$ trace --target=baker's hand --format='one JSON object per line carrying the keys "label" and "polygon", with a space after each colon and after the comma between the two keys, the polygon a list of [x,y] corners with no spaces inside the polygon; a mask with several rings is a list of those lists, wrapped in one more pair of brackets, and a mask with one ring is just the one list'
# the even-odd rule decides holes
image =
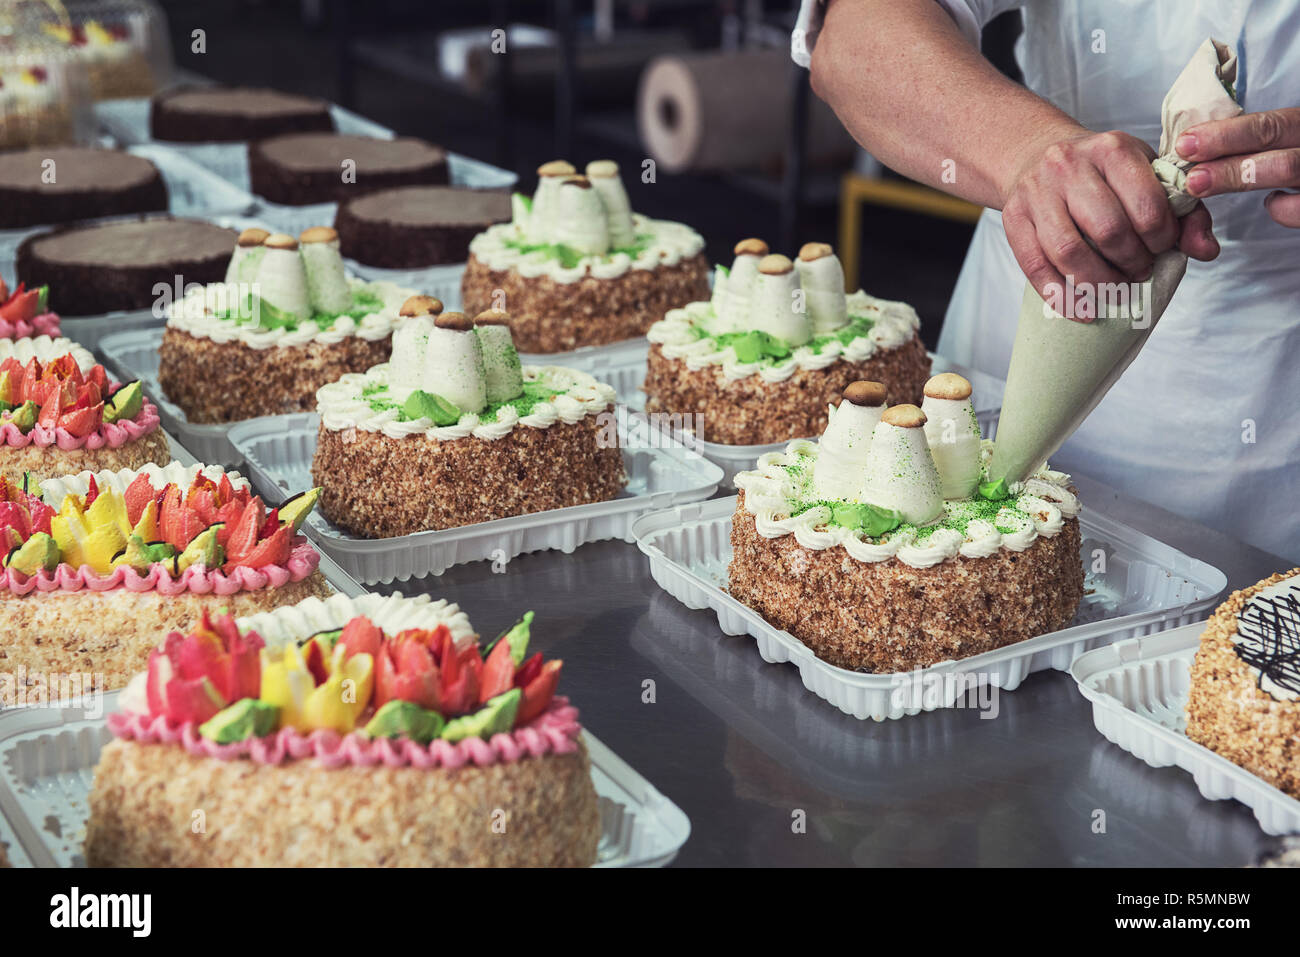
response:
{"label": "baker's hand", "polygon": [[1264,200],[1270,217],[1283,226],[1300,229],[1300,193],[1283,192],[1288,189],[1300,189],[1300,107],[1244,114],[1226,119],[1206,122],[1190,128],[1177,140],[1175,147],[1180,156],[1198,164],[1188,173],[1188,191],[1200,198],[1231,192],[1267,189],[1273,190]]}
{"label": "baker's hand", "polygon": [[1149,166],[1154,154],[1144,142],[1124,132],[1081,132],[1032,149],[1008,189],[1003,209],[1004,229],[1017,260],[1034,288],[1047,300],[1065,289],[1065,277],[1070,275],[1077,290],[1105,283],[1127,283],[1149,279],[1155,256],[1176,246],[1195,259],[1210,260],[1218,254],[1219,246],[1212,234],[1210,216],[1201,204],[1181,221],[1173,215],[1165,191]]}

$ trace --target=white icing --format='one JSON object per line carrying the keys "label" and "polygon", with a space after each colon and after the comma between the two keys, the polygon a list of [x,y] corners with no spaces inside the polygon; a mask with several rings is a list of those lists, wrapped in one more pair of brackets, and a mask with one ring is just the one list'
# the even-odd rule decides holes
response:
{"label": "white icing", "polygon": [[368,397],[362,393],[368,387],[387,387],[391,364],[380,364],[361,374],[349,374],[317,391],[317,405],[322,423],[329,430],[340,431],[352,428],[381,433],[393,439],[421,435],[433,440],[448,441],[472,436],[489,441],[503,438],[519,426],[545,429],[558,422],[574,424],[609,407],[615,401],[615,390],[585,373],[560,367],[523,367],[522,378],[525,383],[536,383],[561,393],[549,401],[538,402],[527,415],[520,417],[512,406],[502,406],[495,421],[483,421],[478,414],[465,413],[454,426],[436,426],[428,418],[400,421],[397,409],[374,411],[367,398],[384,398],[384,394]]}
{"label": "white icing", "polygon": [[926,396],[923,401],[922,410],[927,418],[924,428],[927,441],[941,480],[943,499],[964,499],[975,493],[981,474],[980,450],[982,437],[970,398],[963,400],[942,399]]}
{"label": "white icing", "polygon": [[94,356],[87,350],[76,342],[64,337],[53,338],[46,335],[15,339],[0,339],[0,361],[11,358],[24,365],[34,357],[43,364],[68,354],[72,355],[79,369],[84,373],[92,369],[96,364]]}
{"label": "white icing", "polygon": [[[729,383],[756,374],[768,383],[787,380],[798,369],[823,369],[842,359],[853,362],[865,361],[880,351],[899,347],[910,341],[919,331],[919,316],[908,304],[877,299],[861,291],[848,297],[849,314],[872,318],[875,324],[866,335],[856,337],[846,344],[834,339],[824,342],[815,350],[810,344],[795,348],[790,357],[776,362],[765,361],[746,363],[739,362],[733,347],[717,348],[714,340],[697,338],[694,331],[697,326],[711,333],[717,328],[718,316],[710,302],[691,303],[680,309],[670,310],[663,320],[654,324],[647,333],[649,340],[660,345],[665,358],[682,359],[691,371],[721,365],[724,377]],[[735,276],[734,270],[728,281],[728,296]]]}
{"label": "white icing", "polygon": [[723,296],[718,296],[716,291],[713,299],[714,311],[712,321],[707,328],[716,335],[736,331],[745,331],[754,327],[751,322],[751,308],[755,285],[759,276],[758,267],[761,257],[754,254],[743,253],[736,256],[726,283]]}
{"label": "white icing", "polygon": [[302,244],[301,254],[312,313],[337,314],[349,310],[353,303],[338,239],[327,242],[313,242]]}
{"label": "white icing", "polygon": [[552,231],[554,241],[585,255],[602,255],[610,251],[611,245],[604,205],[600,194],[593,188],[581,185],[574,181],[565,181],[560,187],[557,211],[558,215]]}
{"label": "white icing", "polygon": [[304,264],[298,250],[265,247],[256,275],[257,293],[261,300],[290,315],[306,318],[312,314]]}
{"label": "white icing", "polygon": [[237,245],[229,262],[225,282],[230,283],[240,283],[251,284],[255,281],[258,268],[266,251],[266,246],[260,245],[250,246]]}
{"label": "white icing", "polygon": [[167,307],[167,326],[196,337],[222,344],[237,342],[254,349],[303,346],[310,343],[335,344],[353,336],[368,341],[376,341],[388,337],[404,320],[398,315],[401,305],[415,292],[388,282],[367,282],[357,279],[348,279],[348,286],[353,295],[364,290],[381,299],[381,308],[358,319],[346,315],[324,321],[308,320],[299,324],[296,329],[278,328],[267,329],[218,317],[214,313],[234,310],[248,291],[246,287],[224,283],[215,283],[194,289]]}
{"label": "white icing", "polygon": [[856,500],[899,512],[905,522],[920,526],[928,523],[943,513],[943,499],[940,479],[922,427],[904,428],[882,421],[875,426],[861,490]]}
{"label": "white icing", "polygon": [[93,473],[87,470],[74,475],[44,480],[40,483],[43,501],[58,509],[67,495],[85,496],[89,490],[89,480],[93,476],[99,489],[111,488],[122,494],[139,475],[145,475],[156,489],[161,489],[171,483],[184,490],[190,488],[200,473],[216,483],[224,473],[235,489],[250,488],[250,482],[236,471],[224,469],[220,466],[196,464],[187,466],[175,461],[161,466],[149,462],[138,469],[105,470]]}
{"label": "white icing", "polygon": [[415,389],[436,394],[456,405],[464,413],[481,413],[487,404],[486,379],[480,340],[473,330],[440,329],[431,315],[409,319],[394,335],[393,358],[387,366],[387,381],[391,399],[401,404]]}
{"label": "white icing", "polygon": [[799,276],[792,268],[789,272],[776,274],[759,273],[754,283],[749,310],[749,328],[765,332],[795,347],[805,345],[812,336],[812,325],[807,313],[796,299],[799,283]]}
{"label": "white icing", "polygon": [[[1300,649],[1300,634],[1297,629],[1300,618],[1300,575],[1287,577],[1262,589],[1245,602],[1237,617],[1237,631],[1232,637],[1236,645],[1249,640],[1252,645],[1260,645],[1261,652],[1282,657]],[[1251,662],[1242,661],[1256,678],[1260,689],[1277,700],[1292,702],[1300,700],[1300,692],[1284,686]],[[1288,665],[1293,676],[1296,672],[1297,664],[1293,658]]]}
{"label": "white icing", "polygon": [[799,273],[805,301],[805,308],[811,323],[813,335],[823,335],[838,329],[848,321],[848,317],[843,268],[837,256],[831,254],[812,261],[796,260],[795,265]]}
{"label": "white icing", "polygon": [[884,411],[884,406],[860,406],[844,399],[838,407],[831,407],[828,425],[819,443],[820,449],[814,473],[814,493],[819,500],[853,500],[858,494],[869,458],[873,433]]}
{"label": "white icing", "polygon": [[487,403],[503,402],[521,394],[523,385],[522,368],[509,327],[503,324],[485,324],[474,327],[479,340],[484,367]]}
{"label": "white icing", "polygon": [[609,245],[613,248],[626,248],[635,244],[636,232],[629,200],[621,179],[617,174],[612,176],[590,176],[590,182],[602,201]]}
{"label": "white icing", "polygon": [[[918,543],[916,528],[904,525],[875,541],[850,528],[827,524],[831,510],[823,504],[791,516],[793,502],[817,500],[809,494],[809,475],[815,474],[819,448],[816,442],[796,439],[783,451],[761,455],[756,470],[740,473],[734,481],[745,493],[745,511],[755,516],[756,530],[767,539],[793,534],[800,545],[815,551],[840,546],[857,561],[874,562],[896,559],[914,568],[930,567],[958,555],[969,558],[989,557],[1002,548],[1014,551],[1025,551],[1039,537],[1053,537],[1062,531],[1066,519],[1075,518],[1080,508],[1078,500],[1068,489],[1070,476],[1044,467],[1024,482],[1011,487],[1010,496],[993,521],[976,518],[967,523],[965,534],[951,528],[939,528]],[[943,520],[960,518],[971,502],[942,502]],[[992,442],[984,441],[980,456],[985,469],[991,455]],[[800,465],[792,471],[787,466]]]}

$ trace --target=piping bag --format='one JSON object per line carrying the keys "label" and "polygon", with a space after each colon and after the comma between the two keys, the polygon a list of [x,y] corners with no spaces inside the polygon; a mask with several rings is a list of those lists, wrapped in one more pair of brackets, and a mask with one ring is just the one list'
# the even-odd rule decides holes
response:
{"label": "piping bag", "polygon": [[[1101,286],[1094,297],[1096,318],[1086,323],[1062,317],[1026,283],[988,479],[1020,482],[1046,463],[1097,405],[1141,350],[1169,303],[1186,270],[1187,256],[1174,248],[1156,256],[1150,280],[1114,291]],[[1184,130],[1202,122],[1232,117],[1242,112],[1232,88],[1237,73],[1236,51],[1210,37],[1203,42],[1163,99],[1159,154],[1151,166],[1164,187],[1176,217],[1186,216],[1198,203],[1186,190],[1187,171],[1193,164],[1180,158],[1173,145]]]}

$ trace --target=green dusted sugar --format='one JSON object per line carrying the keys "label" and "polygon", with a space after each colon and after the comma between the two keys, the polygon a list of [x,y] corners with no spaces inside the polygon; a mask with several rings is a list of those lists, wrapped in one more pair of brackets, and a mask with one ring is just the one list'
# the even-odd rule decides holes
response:
{"label": "green dusted sugar", "polygon": [[520,418],[530,415],[539,404],[550,402],[563,392],[553,389],[536,382],[524,382],[523,393],[518,397],[498,403],[489,404],[481,417],[485,421],[497,421],[501,410],[507,406],[512,407]]}
{"label": "green dusted sugar", "polygon": [[[558,260],[563,268],[570,269],[576,268],[589,255],[574,249],[563,243],[531,243],[524,240],[511,238],[502,241],[505,246],[525,254],[541,252],[544,258]],[[615,255],[622,253],[633,259],[637,258],[649,248],[654,241],[654,234],[638,234],[632,246],[612,248],[607,254],[594,256],[604,262],[611,261]]]}
{"label": "green dusted sugar", "polygon": [[[787,342],[762,331],[731,332],[716,334],[710,333],[700,325],[692,323],[691,331],[697,340],[710,340],[716,352],[729,347],[733,349],[739,363],[771,365],[790,357],[794,348]],[[820,354],[831,342],[846,346],[855,340],[867,336],[875,324],[869,317],[851,316],[847,324],[831,333],[813,338],[806,346],[815,354]]]}
{"label": "green dusted sugar", "polygon": [[[398,421],[411,421],[424,417],[430,418],[439,426],[454,425],[461,417],[458,409],[454,419],[447,413],[441,417],[432,413],[440,403],[449,409],[456,408],[439,396],[418,390],[412,393],[403,404],[391,399],[387,383],[370,383],[362,387],[361,397],[375,413],[380,413],[395,409],[399,411]],[[498,421],[501,409],[512,407],[519,418],[531,415],[538,405],[552,401],[557,396],[566,393],[535,382],[525,382],[520,396],[505,401],[489,404],[480,415],[480,420],[484,423]]]}
{"label": "green dusted sugar", "polygon": [[381,296],[364,287],[352,292],[353,305],[346,311],[339,313],[315,313],[306,320],[299,316],[280,310],[264,300],[253,302],[254,297],[250,296],[235,304],[233,308],[214,312],[212,317],[242,325],[251,323],[256,315],[259,329],[283,329],[293,332],[305,321],[313,321],[322,328],[330,328],[339,317],[346,316],[358,320],[384,309],[384,302]]}

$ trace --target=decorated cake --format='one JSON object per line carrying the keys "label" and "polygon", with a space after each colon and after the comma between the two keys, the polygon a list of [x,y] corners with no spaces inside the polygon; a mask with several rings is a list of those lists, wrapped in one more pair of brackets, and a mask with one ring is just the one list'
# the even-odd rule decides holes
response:
{"label": "decorated cake", "polygon": [[224,275],[236,232],[209,222],[159,216],[132,220],[61,227],[28,237],[20,245],[16,254],[17,276],[30,287],[46,285],[59,291],[58,306],[64,317],[102,314],[122,310],[152,309],[159,300],[159,286],[170,290],[178,284],[218,282]]}
{"label": "decorated cake", "polygon": [[0,683],[4,699],[20,693],[31,704],[35,686],[58,674],[103,675],[103,689],[118,688],[145,666],[158,635],[170,628],[189,629],[197,624],[206,608],[246,615],[333,591],[318,570],[319,557],[297,529],[316,502],[314,489],[269,510],[241,476],[216,467],[173,464],[54,478],[40,483],[0,481],[0,534],[4,551],[0,585],[0,671],[15,678]]}
{"label": "decorated cake", "polygon": [[1272,576],[1231,595],[1209,619],[1191,667],[1186,730],[1188,737],[1245,769],[1294,798],[1300,798],[1300,567]]}
{"label": "decorated cake", "polygon": [[717,266],[711,299],[671,310],[647,334],[651,344],[645,387],[647,412],[696,415],[703,424],[703,440],[731,445],[761,445],[818,435],[827,425],[827,410],[851,382],[863,380],[883,383],[890,403],[916,403],[930,372],[930,359],[918,334],[920,320],[911,305],[872,298],[864,292],[845,294],[843,269],[829,244],[806,243],[796,261],[771,253],[763,240],[746,238],[736,245],[732,268]]}
{"label": "decorated cake", "polygon": [[6,283],[0,277],[0,339],[15,339],[37,337],[60,337],[60,317],[49,309],[48,286],[30,290],[22,283],[11,293]]}
{"label": "decorated cake", "polygon": [[148,96],[155,90],[155,78],[141,42],[132,36],[131,24],[127,22],[106,23],[92,18],[79,23],[46,23],[41,26],[46,35],[70,49],[86,68],[91,94],[95,100]]}
{"label": "decorated cake", "polygon": [[248,143],[248,157],[251,186],[255,194],[275,203],[293,205],[334,202],[388,187],[422,184],[446,184],[450,179],[446,151],[422,140],[406,137],[387,139],[330,132],[305,132],[280,135]]}
{"label": "decorated cake", "polygon": [[78,138],[77,108],[67,82],[71,73],[63,64],[52,73],[46,66],[12,62],[0,64],[0,149],[22,149],[30,147],[71,143]]}
{"label": "decorated cake", "polygon": [[295,237],[248,228],[239,235],[222,281],[195,288],[170,306],[160,354],[159,381],[166,396],[182,408],[191,423],[222,423],[264,415],[313,410],[316,389],[348,373],[358,373],[389,358],[392,333],[400,322],[399,307],[411,293],[387,282],[365,282],[347,276],[334,229],[316,226]]}
{"label": "decorated cake", "polygon": [[236,142],[280,135],[292,132],[329,131],[335,129],[328,105],[324,100],[269,89],[213,86],[179,86],[154,96],[150,108],[150,136],[157,140],[181,142]]}
{"label": "decorated cake", "polygon": [[315,483],[322,488],[321,512],[330,521],[356,536],[383,538],[613,499],[628,481],[616,433],[600,415],[613,407],[615,391],[583,372],[556,367],[522,367],[512,340],[510,316],[486,311],[473,320],[460,313],[442,313],[441,303],[428,297],[414,297],[401,308],[407,319],[394,335],[392,361],[322,387],[317,394],[320,428],[312,468]]}
{"label": "decorated cake", "polygon": [[102,749],[90,798],[84,855],[90,866],[286,867],[587,866],[596,862],[601,830],[599,806],[576,709],[556,693],[562,662],[527,653],[532,614],[494,641],[482,645],[462,610],[444,601],[369,594],[353,599],[340,595],[237,619],[207,615],[189,632],[174,630],[150,656],[147,672],[134,677],[107,723],[117,739]]}
{"label": "decorated cake", "polygon": [[156,407],[145,398],[139,381],[120,385],[111,381],[89,352],[68,339],[42,337],[0,340],[0,476],[19,484],[28,476],[46,478],[92,470],[138,468],[147,463],[167,464],[172,458]]}
{"label": "decorated cake", "polygon": [[122,151],[84,147],[59,147],[0,153],[0,230],[127,214],[167,211],[169,193],[158,169],[147,158]]}
{"label": "decorated cake", "polygon": [[462,300],[468,313],[505,308],[511,312],[516,345],[526,353],[550,353],[638,337],[669,310],[708,296],[708,268],[700,235],[682,224],[649,219],[632,212],[616,163],[606,160],[592,161],[581,176],[570,163],[557,159],[538,168],[539,184],[532,199],[515,194],[512,222],[488,228],[471,242],[469,262],[462,281]]}
{"label": "decorated cake", "polygon": [[381,268],[412,269],[465,262],[469,256],[469,246],[474,237],[494,224],[509,222],[511,218],[511,199],[505,191],[456,188],[448,186],[406,186],[387,189],[345,200],[340,204],[335,220],[344,256],[362,264]]}
{"label": "decorated cake", "polygon": [[1019,484],[985,480],[992,443],[982,442],[972,406],[970,385],[961,377],[947,372],[926,383],[924,405],[885,405],[887,390],[880,382],[856,382],[847,388],[819,441],[795,440],[783,451],[760,456],[757,469],[735,477],[740,492],[733,520],[729,593],[808,646],[819,658],[842,668],[879,673],[901,672],[963,658],[1065,627],[1074,617],[1083,594],[1084,575],[1080,556],[1079,503],[1065,474],[1043,467]]}

